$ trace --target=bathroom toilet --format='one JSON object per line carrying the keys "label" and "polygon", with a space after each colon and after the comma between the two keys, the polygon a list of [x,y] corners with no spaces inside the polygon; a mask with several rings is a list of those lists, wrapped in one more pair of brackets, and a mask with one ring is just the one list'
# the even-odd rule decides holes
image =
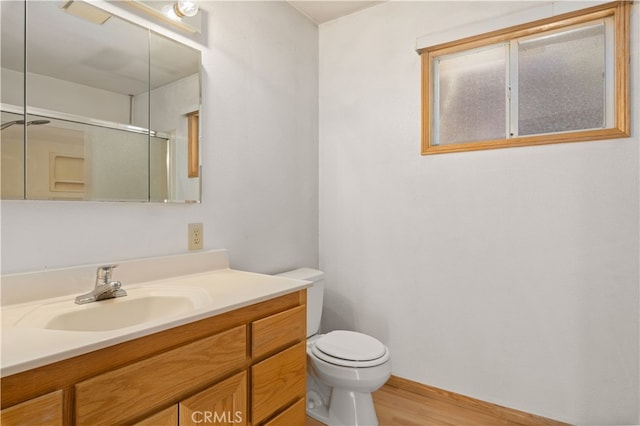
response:
{"label": "bathroom toilet", "polygon": [[375,338],[362,333],[342,330],[332,331],[326,334],[318,334],[322,311],[324,287],[324,272],[309,268],[302,268],[280,274],[284,277],[305,280],[313,282],[313,286],[307,289],[307,414],[318,421],[331,426],[346,425],[378,425],[377,418],[371,394],[382,386],[391,375],[391,364],[389,350]]}

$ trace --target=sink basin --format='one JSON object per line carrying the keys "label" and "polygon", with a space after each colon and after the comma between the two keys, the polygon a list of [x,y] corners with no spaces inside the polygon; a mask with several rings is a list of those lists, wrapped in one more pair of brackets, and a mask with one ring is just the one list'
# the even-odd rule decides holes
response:
{"label": "sink basin", "polygon": [[66,300],[38,306],[26,314],[16,322],[15,326],[32,327],[55,330],[74,331],[109,331],[123,328],[189,313],[205,306],[210,298],[207,292],[199,288],[187,287],[157,287],[153,288],[143,288],[127,289],[128,296],[80,305],[74,304],[74,298],[70,297]]}

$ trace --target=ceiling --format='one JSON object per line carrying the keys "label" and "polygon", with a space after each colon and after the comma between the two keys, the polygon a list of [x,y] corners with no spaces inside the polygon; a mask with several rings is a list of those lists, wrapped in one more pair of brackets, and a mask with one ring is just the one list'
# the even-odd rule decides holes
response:
{"label": "ceiling", "polygon": [[288,1],[292,6],[317,24],[321,24],[375,5],[384,1],[353,1],[321,0],[317,1],[309,0],[310,1],[303,0],[299,1]]}

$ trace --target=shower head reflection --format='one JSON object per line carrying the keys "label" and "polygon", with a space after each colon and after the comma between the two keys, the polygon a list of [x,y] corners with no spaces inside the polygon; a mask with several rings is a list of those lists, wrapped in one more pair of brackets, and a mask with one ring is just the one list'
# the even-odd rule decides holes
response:
{"label": "shower head reflection", "polygon": [[[8,122],[4,123],[0,126],[0,130],[3,130],[13,125],[25,125],[25,121],[23,120],[15,120]],[[33,125],[41,125],[50,123],[50,120],[46,120],[42,119],[40,120],[34,120],[26,122],[26,126]]]}

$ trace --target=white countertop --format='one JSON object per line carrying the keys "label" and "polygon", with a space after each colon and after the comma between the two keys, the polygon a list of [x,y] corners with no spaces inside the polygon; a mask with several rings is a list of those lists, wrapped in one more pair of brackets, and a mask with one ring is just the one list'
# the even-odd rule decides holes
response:
{"label": "white countertop", "polygon": [[54,330],[24,325],[20,321],[25,315],[46,304],[68,300],[69,304],[74,304],[74,297],[69,295],[17,304],[2,307],[1,377],[7,376],[151,334],[213,316],[306,288],[312,284],[305,281],[239,271],[226,268],[134,284],[129,286],[124,281],[122,288],[128,290],[149,286],[156,288],[187,286],[202,289],[210,297],[210,301],[190,312],[114,330],[102,331],[72,331]]}

